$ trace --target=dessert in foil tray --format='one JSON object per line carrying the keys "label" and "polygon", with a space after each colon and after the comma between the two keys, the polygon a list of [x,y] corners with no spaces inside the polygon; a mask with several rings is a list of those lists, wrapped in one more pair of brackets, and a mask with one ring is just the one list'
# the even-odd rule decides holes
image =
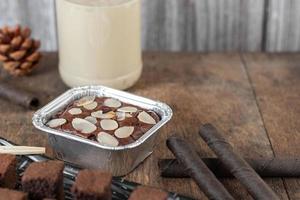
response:
{"label": "dessert in foil tray", "polygon": [[111,172],[114,176],[122,176],[127,174],[135,168],[147,157],[153,152],[159,130],[172,118],[172,110],[167,104],[124,92],[101,86],[84,86],[70,89],[37,111],[34,115],[32,120],[35,127],[43,132],[48,134],[48,140],[54,151],[57,158],[84,168],[99,168],[103,170]]}
{"label": "dessert in foil tray", "polygon": [[77,135],[81,137],[96,141],[105,146],[113,147],[126,145],[134,142],[138,139],[160,121],[160,117],[156,112],[123,102],[117,99],[108,97],[85,96],[73,102],[72,102],[64,109],[59,112],[47,122],[47,127]]}

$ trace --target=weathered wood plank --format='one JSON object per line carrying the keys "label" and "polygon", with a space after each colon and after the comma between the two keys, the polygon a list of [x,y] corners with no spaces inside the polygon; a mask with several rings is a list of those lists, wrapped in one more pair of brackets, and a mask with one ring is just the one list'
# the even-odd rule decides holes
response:
{"label": "weathered wood plank", "polygon": [[[225,1],[213,0],[151,0],[153,1],[142,0],[142,11],[143,27],[142,31],[143,41],[143,48],[148,50],[195,51],[255,51],[264,50],[272,52],[275,51],[298,51],[300,48],[300,14],[298,11],[300,7],[300,2],[296,0],[250,0],[246,1],[242,0],[229,0]],[[57,44],[54,1],[55,0],[33,0],[29,1],[15,0],[2,0],[0,6],[0,26],[7,24],[11,25],[18,23],[32,27],[34,36],[41,39],[43,44],[42,49],[47,50],[57,50]]]}
{"label": "weathered wood plank", "polygon": [[248,1],[236,0],[221,1],[217,0],[167,0],[163,1],[159,0],[153,0],[151,1],[143,0],[143,45],[145,49],[155,50],[190,51],[236,51],[243,50],[254,51],[261,50],[263,33],[264,0],[252,0]]}
{"label": "weathered wood plank", "polygon": [[[255,54],[253,55],[246,55],[245,59],[251,80],[256,93],[256,97],[272,146],[276,156],[281,157],[299,157],[300,149],[300,126],[299,122],[300,116],[300,54],[281,54],[269,55]],[[300,199],[300,183],[299,179],[284,179],[285,186],[288,190],[289,199]]]}
{"label": "weathered wood plank", "polygon": [[[185,194],[200,199],[206,199],[194,182],[188,179],[168,179],[159,177],[157,163],[158,158],[168,158],[172,157],[165,144],[166,138],[175,132],[191,142],[203,156],[214,156],[196,132],[202,123],[211,122],[223,132],[233,146],[245,156],[252,157],[272,157],[273,154],[245,69],[238,54],[205,54],[157,53],[145,53],[144,58],[144,71],[141,79],[129,92],[160,100],[169,104],[174,109],[174,119],[159,132],[157,146],[153,154],[148,159],[126,178],[145,184],[164,188],[168,190]],[[34,129],[31,123],[31,119],[33,112],[25,110],[0,99],[0,135],[19,144],[28,145],[47,145],[46,136]],[[7,80],[11,83],[25,89],[37,92],[41,97],[43,105],[67,89],[59,78],[57,67],[57,55],[46,53],[43,58],[39,68],[30,77],[8,78],[3,72],[0,77]],[[243,187],[235,180],[226,179],[222,181],[231,193],[238,199],[251,199]],[[288,199],[281,179],[268,179],[267,181],[282,199]]]}
{"label": "weathered wood plank", "polygon": [[27,1],[21,0],[1,0],[0,7],[0,26],[7,25],[11,25],[20,24],[28,26],[32,29],[32,36],[42,41],[42,49],[50,51],[57,49],[56,30],[56,26],[54,4],[54,0],[31,0]]}
{"label": "weathered wood plank", "polygon": [[197,20],[196,24],[197,30],[197,50],[216,51],[237,51],[241,50],[254,51],[261,50],[263,30],[262,29],[264,1],[251,0],[249,1],[241,1],[237,0],[221,1],[216,0],[210,1],[204,1],[206,0],[199,1],[195,0],[196,8],[196,12]]}
{"label": "weathered wood plank", "polygon": [[[142,36],[142,43],[145,50],[196,51],[254,51],[261,50],[263,30],[264,0],[229,0],[225,1],[215,0],[142,0],[142,19],[143,23]],[[0,6],[0,25],[20,23],[31,27],[33,31],[33,35],[42,40],[43,50],[57,50],[57,45],[54,0],[32,0],[28,1],[20,0],[2,0]]]}
{"label": "weathered wood plank", "polygon": [[300,11],[299,13],[300,5],[300,1],[296,0],[269,0],[268,7],[268,13],[267,17],[266,42],[265,50],[270,52],[291,51],[300,51],[300,23],[299,25],[300,17]]}
{"label": "weathered wood plank", "polygon": [[[135,93],[150,97],[159,99],[168,103],[174,110],[174,117],[170,123],[161,131],[159,141],[158,147],[152,156],[148,159],[135,171],[128,176],[129,179],[141,182],[186,194],[189,194],[199,199],[203,198],[202,193],[197,192],[197,188],[193,182],[170,179],[164,179],[160,178],[157,169],[157,159],[162,157],[166,158],[171,156],[164,143],[167,137],[175,132],[178,133],[196,146],[203,156],[213,155],[197,134],[198,128],[201,123],[211,122],[224,132],[235,148],[245,156],[254,157],[272,157],[273,155],[263,124],[261,120],[247,75],[240,60],[238,55],[232,55],[210,54],[206,55],[192,54],[154,54],[145,55],[145,68],[143,76],[136,86],[130,90]],[[238,182],[231,180],[223,180],[224,184],[237,199],[252,199]],[[283,184],[280,179],[268,179],[267,181],[272,187],[283,199],[287,199]]]}

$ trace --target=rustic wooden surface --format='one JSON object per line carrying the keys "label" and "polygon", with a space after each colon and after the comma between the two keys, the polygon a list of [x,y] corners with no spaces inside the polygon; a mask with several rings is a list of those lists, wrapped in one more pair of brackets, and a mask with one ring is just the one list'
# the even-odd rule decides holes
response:
{"label": "rustic wooden surface", "polygon": [[[271,51],[300,51],[300,27],[299,23],[300,17],[300,1],[296,0],[189,0],[142,0],[142,40],[143,48],[147,50],[190,51]],[[55,15],[55,0],[1,0],[0,9],[0,26],[7,24],[12,25],[18,23],[32,27],[34,37],[42,39],[42,48],[45,50],[57,50],[56,22]]]}
{"label": "rustic wooden surface", "polygon": [[[213,123],[242,155],[255,158],[279,156],[287,157],[292,156],[297,157],[300,152],[300,126],[299,122],[300,114],[300,54],[204,54],[172,53],[144,53],[144,71],[140,80],[129,92],[160,100],[169,104],[174,109],[174,118],[160,132],[157,146],[153,154],[148,158],[133,172],[126,177],[127,179],[153,186],[161,187],[170,191],[178,192],[199,199],[207,199],[190,179],[168,179],[159,177],[157,163],[158,158],[168,158],[172,157],[165,144],[166,138],[175,133],[189,141],[198,149],[202,156],[214,156],[197,134],[200,124],[208,122]],[[0,100],[0,136],[22,145],[47,145],[47,140],[45,136],[33,128],[31,121],[33,111],[27,111],[4,100]],[[30,77],[16,78],[9,78],[5,73],[1,73],[2,79],[20,87],[37,93],[45,104],[67,89],[61,81],[57,71],[57,53],[46,53],[39,67]],[[268,178],[267,182],[282,199],[300,199],[300,179],[294,179]],[[236,199],[252,199],[241,185],[235,179],[222,179],[222,181]],[[48,146],[47,153],[52,156],[51,150]]]}

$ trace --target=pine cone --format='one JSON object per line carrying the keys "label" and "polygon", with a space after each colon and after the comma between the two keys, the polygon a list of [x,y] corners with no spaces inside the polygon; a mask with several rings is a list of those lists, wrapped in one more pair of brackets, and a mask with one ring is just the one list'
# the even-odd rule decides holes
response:
{"label": "pine cone", "polygon": [[28,27],[22,28],[18,25],[15,27],[8,27],[6,26],[0,29],[0,59],[3,63],[3,68],[11,74],[15,76],[21,76],[29,74],[34,68],[38,62],[41,56],[40,52],[38,52],[40,45],[40,41],[30,38],[31,31]]}

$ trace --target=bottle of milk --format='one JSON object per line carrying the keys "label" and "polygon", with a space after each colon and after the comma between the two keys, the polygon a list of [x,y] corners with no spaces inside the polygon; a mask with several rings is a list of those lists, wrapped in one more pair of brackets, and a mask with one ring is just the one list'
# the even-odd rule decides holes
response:
{"label": "bottle of milk", "polygon": [[140,0],[56,0],[56,6],[58,33],[59,53],[59,72],[64,82],[70,87],[88,85],[102,85],[112,87],[118,89],[126,89],[130,87],[139,79],[142,70],[141,47],[141,33]]}

